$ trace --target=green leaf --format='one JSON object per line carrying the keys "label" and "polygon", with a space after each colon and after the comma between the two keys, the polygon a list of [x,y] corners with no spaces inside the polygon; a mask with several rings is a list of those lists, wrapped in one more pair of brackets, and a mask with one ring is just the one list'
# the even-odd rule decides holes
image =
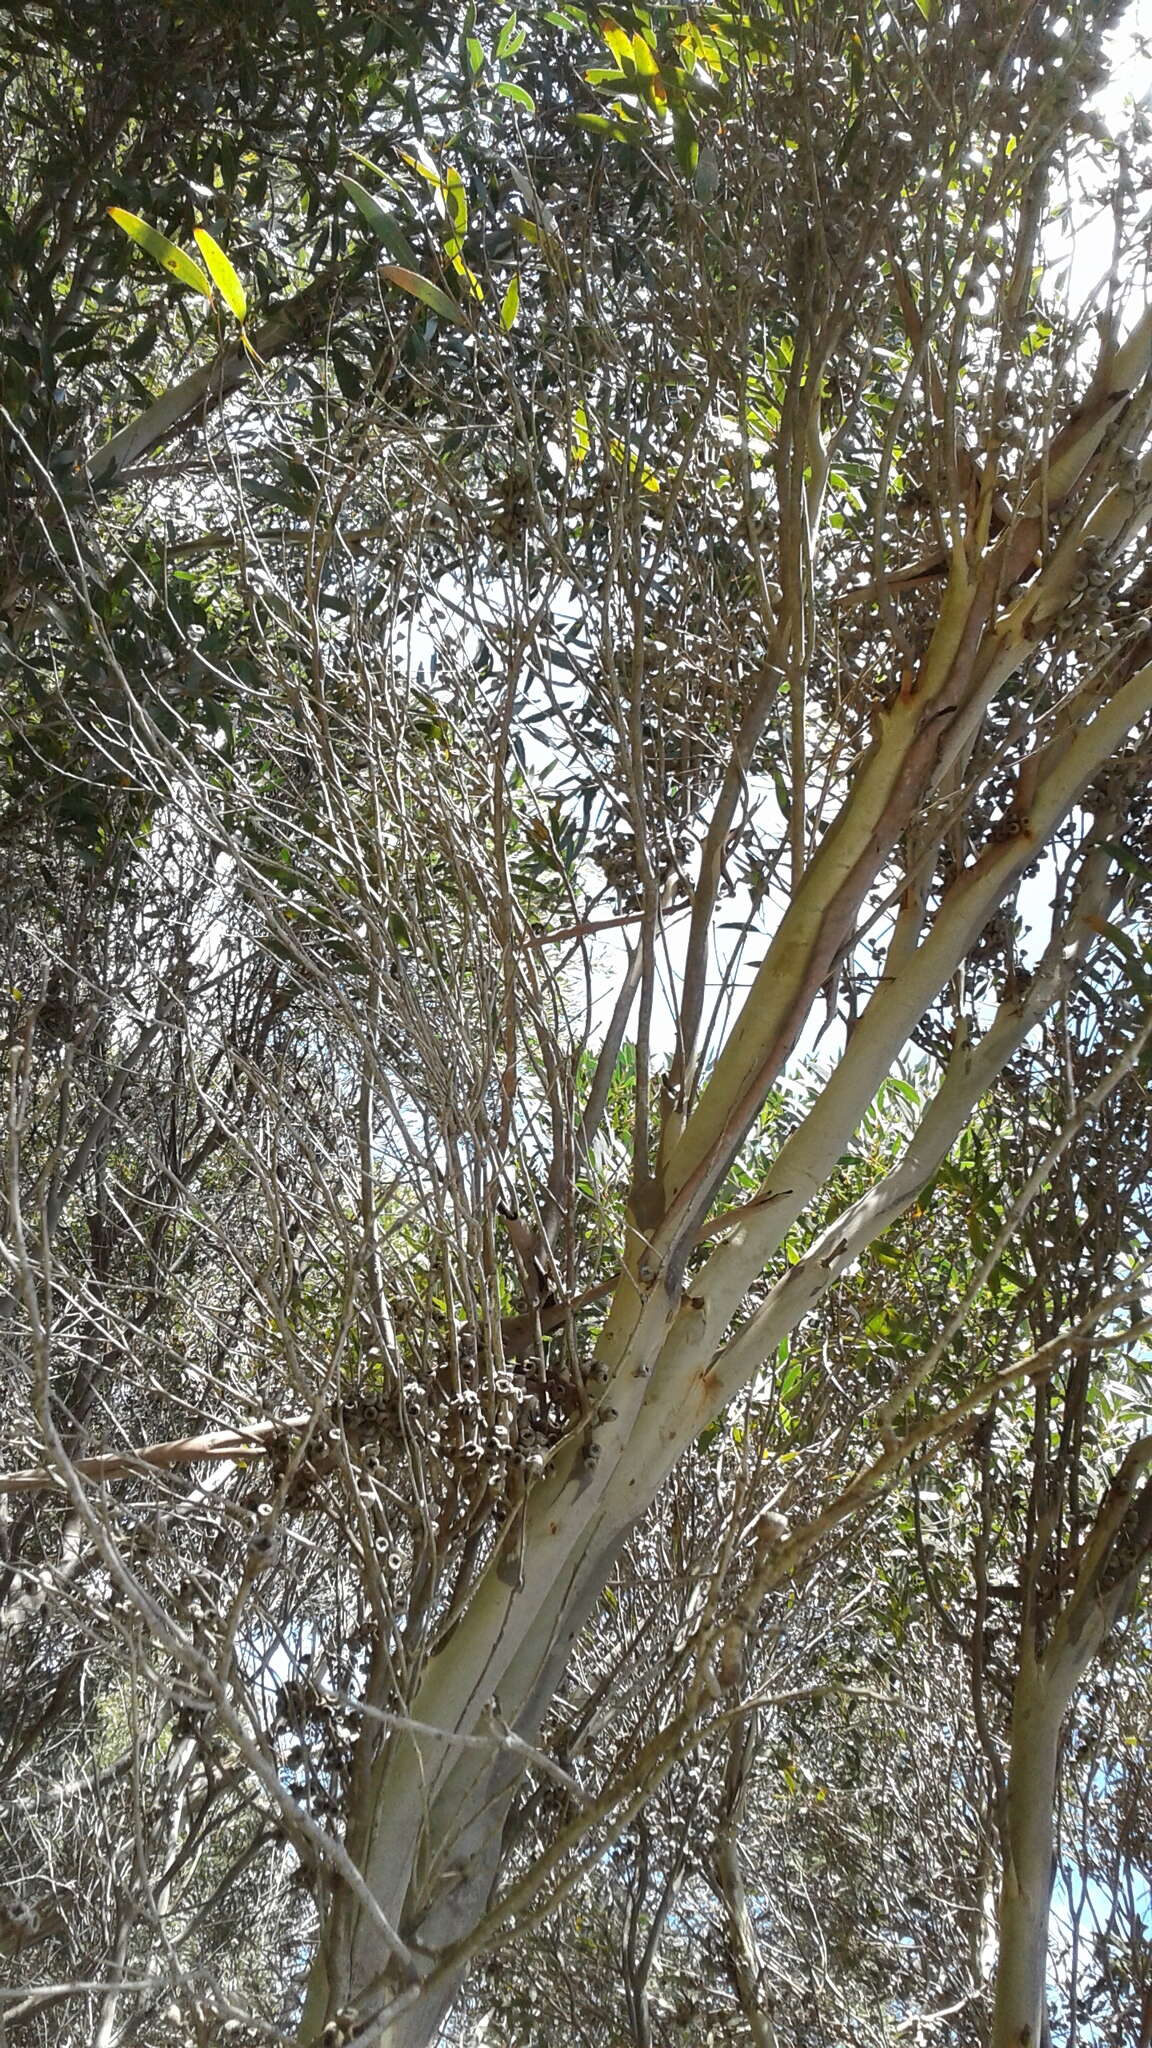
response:
{"label": "green leaf", "polygon": [[408,270],[415,271],[418,259],[393,217],[370,193],[351,177],[341,174],[338,180],[351,198],[367,224],[382,242],[396,263]]}
{"label": "green leaf", "polygon": [[483,67],[485,60],[484,48],[475,37],[469,36],[466,40],[466,47],[470,71],[473,76],[477,75]]}
{"label": "green leaf", "polygon": [[147,252],[155,262],[188,288],[196,290],[211,301],[212,287],[208,277],[198,264],[164,235],[137,216],[120,207],[111,207],[108,212],[126,234]]}
{"label": "green leaf", "polygon": [[515,13],[513,13],[503,27],[497,44],[496,53],[497,59],[501,60],[515,55],[524,42],[526,31],[519,26]]}
{"label": "green leaf", "polygon": [[690,178],[695,174],[699,158],[699,146],[696,125],[689,111],[683,107],[677,107],[673,115],[673,134],[675,155],[682,171]]}
{"label": "green leaf", "polygon": [[465,327],[469,324],[460,306],[438,286],[407,267],[396,265],[383,265],[381,274],[402,289],[418,299],[439,315]]}
{"label": "green leaf", "polygon": [[461,237],[467,232],[468,212],[466,194],[462,177],[454,167],[449,167],[444,174],[442,189],[448,213],[456,236]]}
{"label": "green leaf", "polygon": [[247,299],[244,287],[230,260],[211,235],[200,226],[194,229],[194,238],[202,254],[208,273],[228,306],[239,322],[243,323],[247,315]]}
{"label": "green leaf", "polygon": [[382,180],[400,189],[396,182],[385,168],[361,152],[354,149],[349,149],[348,154],[356,161],[371,171]]}
{"label": "green leaf", "polygon": [[496,89],[499,95],[522,106],[530,113],[535,113],[535,103],[533,98],[522,86],[509,82],[500,82]]}
{"label": "green leaf", "polygon": [[1119,842],[1101,842],[1101,850],[1109,852],[1113,857],[1126,871],[1145,883],[1152,883],[1152,867]]}
{"label": "green leaf", "polygon": [[508,284],[501,303],[500,320],[502,328],[507,332],[514,326],[518,315],[520,300],[520,286],[518,276],[514,275]]}

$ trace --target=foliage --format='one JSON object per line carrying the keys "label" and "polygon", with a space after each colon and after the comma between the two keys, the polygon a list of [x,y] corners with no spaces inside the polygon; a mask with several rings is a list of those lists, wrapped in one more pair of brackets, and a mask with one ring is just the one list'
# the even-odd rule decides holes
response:
{"label": "foliage", "polygon": [[[31,2],[4,23],[0,442],[6,1134],[0,1712],[4,2038],[16,2043],[672,2044],[1102,2043],[1152,2016],[1147,1748],[1149,876],[1149,325],[1143,217],[1152,167],[1139,117],[1114,137],[1095,112],[1118,8],[989,0],[479,10],[287,0],[178,7]],[[1094,304],[1060,288],[1062,192],[1097,208],[1104,191],[1114,254]]]}

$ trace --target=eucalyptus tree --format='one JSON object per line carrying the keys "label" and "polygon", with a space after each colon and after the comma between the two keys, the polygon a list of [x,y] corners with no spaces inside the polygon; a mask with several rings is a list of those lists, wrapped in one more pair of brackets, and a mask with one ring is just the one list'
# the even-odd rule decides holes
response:
{"label": "eucalyptus tree", "polygon": [[[1067,1887],[1139,1885],[1145,1788],[1112,1755],[1116,1718],[1061,1779],[1061,1732],[1094,1659],[1141,1652],[1152,1442],[1140,1432],[1149,751],[1147,145],[1137,116],[1117,138],[1094,109],[1120,7],[998,0],[476,13],[268,4],[233,11],[30,7],[8,35],[5,662],[9,990],[5,1347],[12,1398],[5,1601],[8,2032],[24,2039],[422,2044],[445,2037],[810,2039],[844,2012],[876,2043],[945,2025],[999,2048],[1043,2040],[1051,1858],[1067,1856]],[[1053,1807],[1105,1774],[1128,1785],[1131,1823],[1056,1840]],[[1110,223],[1095,289],[1061,287],[1069,211]],[[890,1702],[921,1725],[909,1796],[886,1740]],[[556,1968],[535,2005],[516,1974],[547,1951]],[[856,1771],[856,1804],[815,1796]]]}

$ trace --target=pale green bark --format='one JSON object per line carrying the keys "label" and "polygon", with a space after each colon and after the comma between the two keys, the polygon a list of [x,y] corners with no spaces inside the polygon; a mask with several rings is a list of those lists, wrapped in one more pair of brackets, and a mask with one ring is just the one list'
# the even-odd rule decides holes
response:
{"label": "pale green bark", "polygon": [[1135,1493],[1136,1478],[1152,1458],[1151,1436],[1133,1444],[1105,1497],[1085,1549],[1077,1581],[1040,1652],[1034,1647],[1037,1628],[1028,1596],[1009,1736],[1009,1756],[999,1819],[1002,1863],[993,2023],[989,2048],[1041,2048],[1046,2028],[1045,2004],[1050,1902],[1055,1856],[1055,1809],[1059,1742],[1064,1719],[1077,1688],[1115,1624],[1135,1596],[1152,1547],[1152,1484]]}
{"label": "pale green bark", "polygon": [[1054,1853],[1054,1810],[1059,1736],[1066,1702],[1035,1668],[1020,1674],[1014,1703],[1011,1747],[1002,1820],[1003,1871],[997,1930],[997,1966],[991,2048],[1037,2048],[1042,2038],[1050,1902]]}

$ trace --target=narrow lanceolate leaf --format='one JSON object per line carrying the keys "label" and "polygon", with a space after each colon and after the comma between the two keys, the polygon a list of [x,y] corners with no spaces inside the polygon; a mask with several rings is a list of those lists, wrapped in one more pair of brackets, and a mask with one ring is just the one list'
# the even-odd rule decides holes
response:
{"label": "narrow lanceolate leaf", "polygon": [[243,323],[247,315],[247,298],[245,289],[231,261],[211,235],[201,227],[194,229],[194,236],[209,274],[224,300],[239,322]]}
{"label": "narrow lanceolate leaf", "polygon": [[418,259],[393,216],[382,206],[376,198],[354,179],[342,174],[339,181],[372,231],[382,242],[396,263],[408,270],[415,271]]}
{"label": "narrow lanceolate leaf", "polygon": [[140,245],[159,265],[187,287],[196,290],[211,301],[212,287],[208,277],[198,264],[160,232],[132,213],[122,208],[114,207],[108,209],[110,215],[130,238]]}
{"label": "narrow lanceolate leaf", "polygon": [[466,193],[462,177],[454,167],[449,167],[445,172],[442,187],[445,204],[454,233],[461,237],[467,233],[468,213]]}
{"label": "narrow lanceolate leaf", "polygon": [[523,107],[530,113],[535,113],[535,103],[529,92],[521,86],[513,82],[504,81],[498,84],[496,90],[499,95]]}
{"label": "narrow lanceolate leaf", "polygon": [[498,59],[502,60],[513,55],[519,50],[525,39],[525,31],[519,26],[515,11],[503,26],[498,42],[496,53]]}
{"label": "narrow lanceolate leaf", "polygon": [[654,51],[649,45],[643,34],[639,31],[634,33],[631,39],[631,56],[638,75],[650,78],[659,78],[660,74],[659,64]]}
{"label": "narrow lanceolate leaf", "polygon": [[418,299],[442,317],[466,327],[468,323],[461,307],[442,289],[409,268],[397,265],[383,265],[380,270],[383,276]]}
{"label": "narrow lanceolate leaf", "polygon": [[601,23],[601,34],[617,63],[622,69],[631,69],[633,64],[633,49],[631,36],[609,17]]}
{"label": "narrow lanceolate leaf", "polygon": [[501,327],[508,332],[515,323],[518,315],[520,299],[520,288],[518,276],[513,275],[502,298],[500,313]]}

